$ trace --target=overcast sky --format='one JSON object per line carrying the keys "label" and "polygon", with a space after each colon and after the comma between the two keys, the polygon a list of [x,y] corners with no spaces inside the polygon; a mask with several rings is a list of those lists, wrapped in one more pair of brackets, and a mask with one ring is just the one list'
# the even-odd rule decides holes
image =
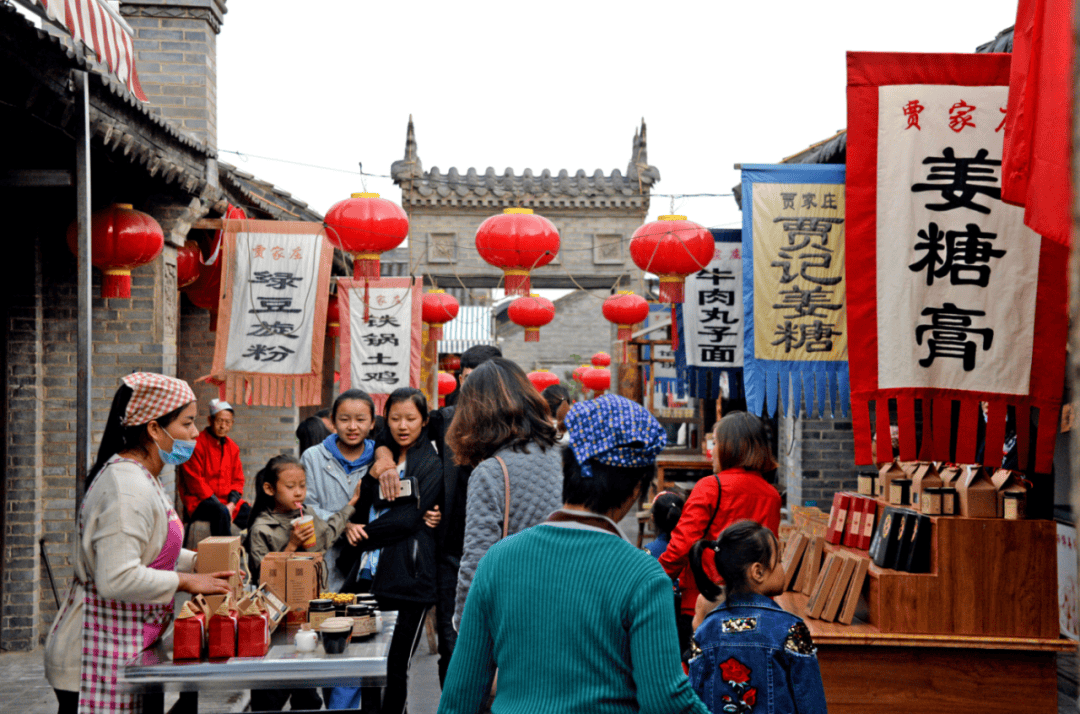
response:
{"label": "overcast sky", "polygon": [[[721,0],[644,3],[549,0],[545,2],[361,2],[353,0],[230,0],[218,44],[218,148],[350,171],[389,174],[390,163],[403,155],[407,118],[413,114],[423,167],[513,170],[626,171],[634,132],[643,117],[648,124],[648,160],[661,171],[657,194],[726,193],[740,180],[735,163],[774,163],[834,134],[845,126],[845,51],[970,52],[1015,22],[1016,0],[776,0],[740,4]],[[333,203],[362,188],[359,176],[222,153],[221,159],[272,182],[324,213]],[[709,227],[737,226],[740,216],[732,197],[675,198],[675,211]],[[399,202],[400,192],[389,179],[367,178],[367,189]],[[649,219],[670,210],[668,198],[653,198]]]}

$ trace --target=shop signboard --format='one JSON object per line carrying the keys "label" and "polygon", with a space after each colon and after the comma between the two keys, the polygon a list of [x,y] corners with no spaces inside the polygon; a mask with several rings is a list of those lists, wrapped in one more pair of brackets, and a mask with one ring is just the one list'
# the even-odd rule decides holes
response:
{"label": "shop signboard", "polygon": [[358,388],[370,394],[375,402],[377,413],[381,413],[383,405],[391,392],[402,387],[419,387],[421,374],[422,334],[422,301],[420,280],[411,278],[383,278],[371,280],[339,280],[338,288],[341,323],[341,389]]}
{"label": "shop signboard", "polygon": [[775,412],[778,398],[786,409],[803,405],[807,415],[847,414],[848,366],[847,283],[844,271],[846,244],[844,167],[831,165],[742,165],[743,209],[742,243],[744,307],[746,323],[744,342],[744,374],[748,408],[758,414],[763,404],[770,415]]}
{"label": "shop signboard", "polygon": [[268,406],[316,405],[321,401],[322,365],[330,273],[333,251],[321,224],[296,222],[225,220],[223,224],[222,292],[219,304],[219,326],[212,373],[206,379],[221,386],[224,398],[231,402]]}
{"label": "shop signboard", "polygon": [[[974,463],[980,418],[986,422],[985,455],[1002,454],[1008,407],[1013,407],[1021,468],[1025,467],[1032,407],[1040,409],[1037,471],[1049,472],[1064,380],[1067,250],[1041,239],[1023,224],[1023,210],[1000,201],[1002,143],[1009,74],[1009,55],[916,55],[849,53],[847,183],[849,339],[857,464],[871,463],[869,403],[896,398],[901,458]],[[915,399],[921,400],[924,413],[922,451],[916,454]],[[876,432],[888,432],[888,409],[877,408]],[[959,420],[953,420],[953,402],[959,402]],[[987,465],[1000,466],[988,455]]]}

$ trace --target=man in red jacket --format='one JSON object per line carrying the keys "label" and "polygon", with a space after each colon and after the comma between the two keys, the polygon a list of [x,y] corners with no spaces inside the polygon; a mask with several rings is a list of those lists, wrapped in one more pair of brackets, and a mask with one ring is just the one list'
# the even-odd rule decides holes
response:
{"label": "man in red jacket", "polygon": [[226,536],[231,534],[231,524],[235,523],[240,530],[246,528],[251,507],[243,500],[244,479],[238,445],[227,436],[234,423],[234,411],[231,405],[223,400],[213,399],[210,403],[209,428],[200,431],[192,457],[180,467],[180,490],[189,521],[209,521],[212,536]]}

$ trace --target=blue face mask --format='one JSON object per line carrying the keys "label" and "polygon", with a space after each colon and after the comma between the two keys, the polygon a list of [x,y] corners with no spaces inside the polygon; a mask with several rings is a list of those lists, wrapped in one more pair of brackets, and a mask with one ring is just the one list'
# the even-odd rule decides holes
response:
{"label": "blue face mask", "polygon": [[165,464],[174,465],[181,465],[190,459],[196,446],[196,442],[173,438],[173,444],[171,450],[167,452],[158,447],[159,453],[162,460]]}

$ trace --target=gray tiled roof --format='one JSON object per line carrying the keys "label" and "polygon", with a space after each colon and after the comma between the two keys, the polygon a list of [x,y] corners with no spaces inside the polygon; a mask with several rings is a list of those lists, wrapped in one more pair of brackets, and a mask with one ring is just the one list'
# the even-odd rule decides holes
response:
{"label": "gray tiled roof", "polygon": [[404,158],[393,163],[390,171],[395,183],[402,188],[404,202],[411,204],[483,206],[578,206],[607,207],[648,206],[650,187],[661,179],[658,169],[648,164],[645,122],[635,133],[632,148],[632,157],[625,174],[618,169],[606,174],[598,168],[591,175],[581,169],[572,174],[565,169],[556,172],[546,169],[536,173],[530,168],[517,175],[511,167],[499,174],[491,167],[481,172],[472,167],[463,172],[454,166],[444,174],[437,166],[425,171],[418,156],[413,123],[410,117]]}

